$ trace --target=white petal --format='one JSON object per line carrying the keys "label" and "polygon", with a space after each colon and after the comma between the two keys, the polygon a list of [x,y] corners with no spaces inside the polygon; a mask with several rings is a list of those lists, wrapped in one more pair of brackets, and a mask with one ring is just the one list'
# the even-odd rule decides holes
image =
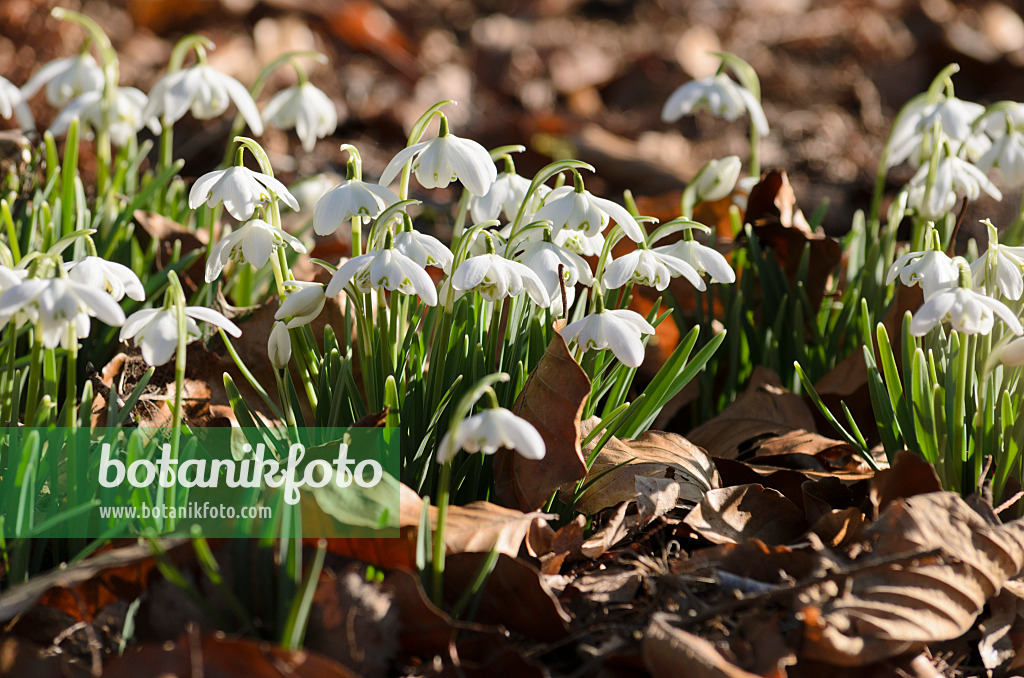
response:
{"label": "white petal", "polygon": [[235,337],[241,336],[241,330],[230,320],[218,312],[208,308],[203,307],[187,306],[185,310],[186,315],[213,325],[223,329],[229,334]]}
{"label": "white petal", "polygon": [[406,164],[418,153],[428,145],[431,141],[426,141],[409,146],[399,151],[389,163],[382,174],[378,183],[382,186],[387,186],[396,178]]}

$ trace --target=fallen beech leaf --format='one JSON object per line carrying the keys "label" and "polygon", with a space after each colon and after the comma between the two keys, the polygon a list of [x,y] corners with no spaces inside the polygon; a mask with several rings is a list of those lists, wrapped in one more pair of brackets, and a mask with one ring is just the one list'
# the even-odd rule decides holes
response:
{"label": "fallen beech leaf", "polygon": [[[154,212],[136,210],[132,216],[140,228],[136,230],[140,245],[147,247],[152,240],[158,241],[157,255],[154,263],[157,271],[165,270],[171,263],[176,244],[180,243],[180,257],[205,247],[206,231],[201,231],[194,233],[181,224],[167,217]],[[205,281],[205,259],[201,256],[186,270],[178,273],[179,279],[187,296],[192,295]]]}
{"label": "fallen beech leaf", "polygon": [[609,517],[605,524],[581,545],[581,554],[589,558],[596,559],[605,553],[615,544],[623,540],[627,535],[629,531],[626,524],[626,512],[629,505],[629,501],[623,501]]}
{"label": "fallen beech leaf", "polygon": [[795,539],[805,532],[807,527],[803,512],[777,491],[756,484],[709,490],[703,500],[692,509],[683,521],[709,540],[719,544],[737,542],[753,538],[758,538],[770,545],[785,544]]}
{"label": "fallen beech leaf", "polygon": [[782,585],[824,576],[829,571],[830,562],[821,555],[809,549],[795,550],[785,546],[769,546],[757,538],[738,543],[728,543],[696,551],[685,564],[684,572],[694,572],[709,568],[730,573],[740,577],[768,584]]}
{"label": "fallen beech leaf", "polygon": [[700,501],[708,490],[718,486],[718,477],[712,460],[708,454],[678,434],[649,430],[635,440],[621,440],[613,437],[600,451],[583,483],[590,485],[576,503],[576,510],[589,515],[621,502],[637,499],[637,482],[639,478],[673,479],[678,488],[678,499],[692,504]]}
{"label": "fallen beech leaf", "polygon": [[646,525],[656,518],[669,512],[675,507],[679,497],[679,485],[675,480],[666,478],[652,478],[644,476],[636,476],[634,480],[639,519],[642,525]]}
{"label": "fallen beech leaf", "polygon": [[495,495],[500,504],[528,511],[545,506],[553,492],[565,485],[579,480],[588,473],[581,449],[581,415],[591,388],[590,380],[569,352],[563,337],[556,331],[543,356],[530,375],[512,410],[537,428],[546,446],[545,458],[538,460],[529,460],[509,450],[499,450],[494,456]]}
{"label": "fallen beech leaf", "polygon": [[935,470],[929,462],[911,451],[903,450],[898,453],[891,467],[877,472],[871,482],[870,498],[877,514],[885,509],[891,502],[916,495],[940,492],[942,487]]}
{"label": "fallen beech leaf", "polygon": [[[821,608],[817,622],[804,628],[804,656],[844,666],[861,666],[923,648],[930,643],[956,638],[970,629],[986,604],[997,595],[1007,580],[1018,575],[1024,563],[1024,522],[1018,520],[1002,525],[989,525],[958,496],[947,491],[913,496],[890,503],[875,523],[865,529],[871,554],[864,566],[850,574],[841,588],[834,583],[820,584],[806,596]],[[885,565],[870,566],[874,559],[897,559],[904,554],[908,557]],[[938,554],[911,558],[914,554]]]}
{"label": "fallen beech leaf", "polygon": [[669,617],[666,613],[658,612],[653,617],[645,631],[641,650],[644,664],[654,678],[677,678],[682,675],[691,678],[758,678],[754,675],[731,663],[709,641],[672,626]]}

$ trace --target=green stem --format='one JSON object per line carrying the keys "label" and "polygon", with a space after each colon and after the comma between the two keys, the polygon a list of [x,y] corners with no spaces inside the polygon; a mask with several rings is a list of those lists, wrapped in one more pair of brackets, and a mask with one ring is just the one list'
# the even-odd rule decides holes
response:
{"label": "green stem", "polygon": [[445,542],[445,530],[449,498],[449,487],[451,479],[451,461],[442,464],[441,474],[438,483],[436,528],[434,532],[432,568],[432,600],[439,608],[443,601],[443,583],[446,551]]}

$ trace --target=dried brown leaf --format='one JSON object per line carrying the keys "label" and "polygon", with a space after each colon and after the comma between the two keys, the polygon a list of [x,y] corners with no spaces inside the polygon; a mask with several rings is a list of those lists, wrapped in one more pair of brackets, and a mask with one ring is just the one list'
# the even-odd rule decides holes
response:
{"label": "dried brown leaf", "polygon": [[748,672],[734,665],[721,654],[710,641],[672,626],[668,615],[659,612],[655,614],[645,632],[642,647],[642,654],[645,666],[654,678],[677,678],[682,675],[691,678],[756,678],[754,674]]}
{"label": "dried brown leaf", "polygon": [[803,512],[777,491],[754,484],[710,490],[702,501],[690,511],[684,521],[708,540],[720,544],[737,542],[754,538],[760,539],[770,545],[786,544],[805,532],[807,527]]}

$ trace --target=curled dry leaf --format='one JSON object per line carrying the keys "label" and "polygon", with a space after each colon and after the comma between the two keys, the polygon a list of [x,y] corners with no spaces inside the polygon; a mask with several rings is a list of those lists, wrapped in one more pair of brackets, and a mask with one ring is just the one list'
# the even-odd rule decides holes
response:
{"label": "curled dry leaf", "polygon": [[684,521],[708,540],[720,544],[739,542],[748,539],[757,538],[770,545],[785,544],[797,538],[807,530],[807,524],[802,511],[777,491],[753,484],[710,490],[701,502],[692,509]]}
{"label": "curled dry leaf", "polygon": [[750,673],[731,663],[707,640],[672,626],[669,615],[659,612],[654,615],[644,634],[642,653],[644,664],[654,678],[677,678],[682,675],[691,678],[756,678],[755,674]]}
{"label": "curled dry leaf", "polygon": [[613,437],[600,451],[584,481],[588,488],[576,502],[576,509],[589,515],[623,501],[639,501],[639,478],[674,480],[678,490],[678,500],[692,505],[702,500],[707,491],[718,486],[718,475],[711,456],[678,434],[649,430],[634,440],[622,440]]}
{"label": "curled dry leaf", "polygon": [[499,450],[494,457],[495,496],[501,504],[529,511],[543,507],[555,491],[584,477],[587,470],[581,447],[581,415],[591,388],[590,380],[569,352],[565,341],[556,330],[544,355],[535,367],[511,410],[535,426],[543,438],[546,448],[545,458],[538,460],[529,460],[509,450]]}
{"label": "curled dry leaf", "polygon": [[[892,502],[864,533],[870,540],[871,560],[850,574],[841,588],[831,581],[808,590],[804,602],[818,607],[817,623],[809,624],[804,629],[804,657],[838,665],[861,666],[924,648],[929,643],[957,638],[971,628],[980,613],[1010,579],[1018,575],[1024,563],[1024,522],[1018,520],[1002,525],[989,525],[958,496],[949,492],[923,494]],[[889,563],[872,567],[869,562],[878,560]]]}

